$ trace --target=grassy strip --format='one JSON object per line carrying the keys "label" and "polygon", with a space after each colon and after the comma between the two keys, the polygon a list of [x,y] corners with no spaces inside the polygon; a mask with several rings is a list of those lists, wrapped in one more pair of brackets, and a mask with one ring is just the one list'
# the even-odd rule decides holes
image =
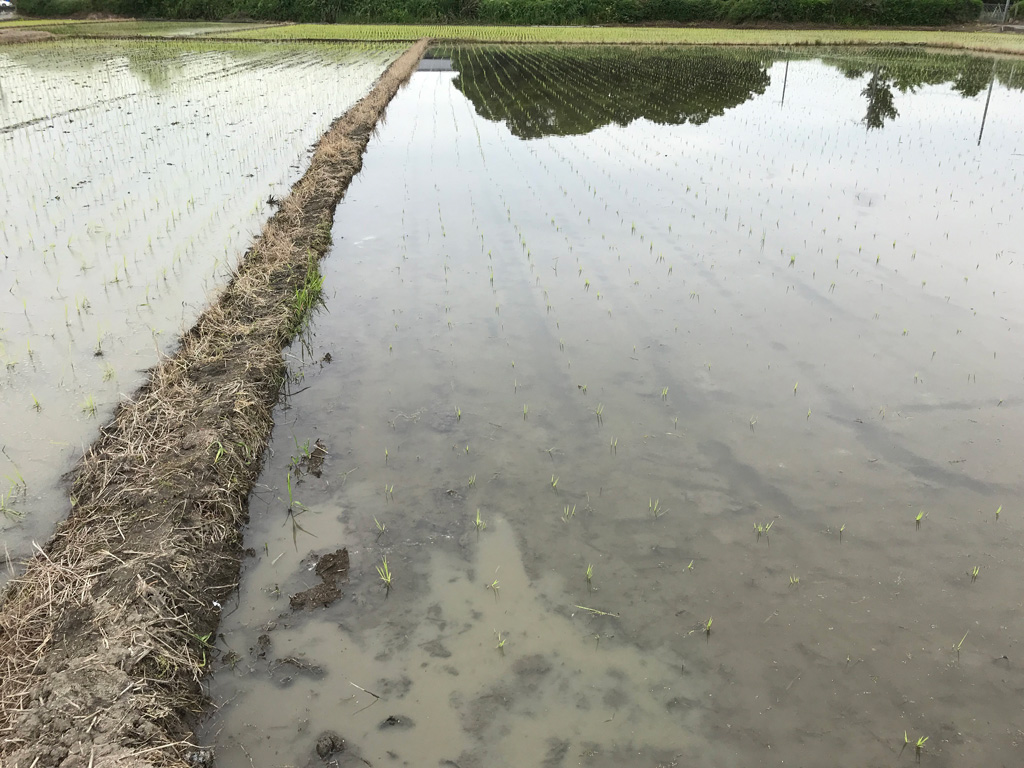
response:
{"label": "grassy strip", "polygon": [[231,37],[251,39],[308,40],[409,40],[430,37],[437,41],[531,42],[560,43],[647,43],[672,44],[785,45],[914,45],[956,49],[1024,53],[1024,35],[939,30],[835,29],[797,30],[706,28],[628,27],[546,27],[407,25],[359,25],[349,24],[327,25],[298,24],[267,29],[231,33]]}
{"label": "grassy strip", "polygon": [[240,531],[272,425],[272,412],[286,374],[281,351],[300,329],[320,289],[317,260],[328,248],[335,207],[358,169],[368,138],[391,98],[412,73],[428,42],[416,43],[388,69],[371,92],[334,124],[317,145],[310,167],[261,232],[217,303],[205,311],[181,341],[180,349],[151,370],[147,383],[121,406],[74,472],[71,515],[6,591],[0,610],[0,764],[38,768],[62,765],[184,766],[193,719],[204,704],[198,681],[204,674],[223,603],[235,588],[239,569]]}
{"label": "grassy strip", "polygon": [[94,24],[98,22],[91,20],[76,20],[55,18],[53,19],[16,19],[0,22],[0,29],[4,29],[20,27],[34,27],[51,24],[72,25]]}
{"label": "grassy strip", "polygon": [[33,28],[51,33],[58,36],[89,37],[124,37],[128,38],[149,37],[163,38],[174,37],[194,38],[201,39],[206,36],[264,29],[274,26],[273,22],[250,24],[208,22],[168,21],[144,21],[124,20],[85,26],[60,22],[35,25]]}

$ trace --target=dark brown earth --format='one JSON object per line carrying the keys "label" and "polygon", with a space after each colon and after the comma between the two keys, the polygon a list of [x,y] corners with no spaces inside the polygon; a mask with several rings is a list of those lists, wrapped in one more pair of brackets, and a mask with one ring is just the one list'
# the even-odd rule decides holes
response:
{"label": "dark brown earth", "polygon": [[337,581],[346,581],[348,577],[349,563],[349,555],[347,549],[341,549],[321,557],[315,568],[316,575],[320,577],[322,583],[294,595],[290,599],[290,607],[294,610],[310,609],[328,606],[343,595],[337,585]]}

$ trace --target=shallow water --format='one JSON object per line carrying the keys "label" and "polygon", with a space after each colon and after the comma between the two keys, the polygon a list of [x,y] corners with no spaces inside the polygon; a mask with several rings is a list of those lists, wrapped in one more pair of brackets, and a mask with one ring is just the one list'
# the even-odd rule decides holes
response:
{"label": "shallow water", "polygon": [[0,55],[0,240],[0,364],[0,407],[3,411],[0,464],[0,540],[12,561],[30,553],[32,540],[43,542],[70,507],[60,480],[122,398],[134,391],[160,352],[167,352],[215,294],[273,209],[267,198],[284,196],[306,167],[309,149],[335,118],[363,96],[400,49],[392,46],[270,47],[227,44],[66,42],[8,46]]}
{"label": "shallow water", "polygon": [[[293,391],[279,410],[271,457],[252,503],[246,564],[237,602],[225,607],[211,692],[218,707],[202,734],[223,766],[315,764],[316,735],[330,728],[349,740],[342,765],[872,765],[914,761],[916,739],[926,737],[921,762],[941,766],[1019,763],[1023,734],[1016,714],[1024,683],[1020,662],[1021,483],[1015,449],[1022,437],[1019,238],[1004,205],[1021,188],[1021,163],[1008,152],[1024,119],[1024,100],[1014,63],[897,51],[650,50],[522,48],[444,49],[460,72],[419,72],[395,99],[336,218],[333,250],[324,263],[327,304],[289,355]],[[342,600],[313,612],[290,611],[288,597],[316,584],[315,557],[347,546],[352,566]],[[303,456],[319,438],[330,451],[320,477],[307,473]],[[381,585],[385,556],[393,588]]]}

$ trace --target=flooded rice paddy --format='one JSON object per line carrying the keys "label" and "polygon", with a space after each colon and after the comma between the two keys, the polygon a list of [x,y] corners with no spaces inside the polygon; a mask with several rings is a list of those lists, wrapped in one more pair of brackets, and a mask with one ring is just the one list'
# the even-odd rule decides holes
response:
{"label": "flooded rice paddy", "polygon": [[[211,692],[218,707],[202,734],[222,767],[298,765],[551,766],[1014,764],[1024,751],[1020,503],[1022,255],[1013,202],[1024,179],[1016,132],[1024,120],[1023,78],[1016,62],[893,51],[576,50],[547,47],[442,49],[395,99],[336,218],[333,251],[323,264],[328,301],[289,356],[292,378],[245,541],[250,550],[237,602],[225,606]],[[349,560],[331,576],[344,596],[323,608],[310,598],[319,557],[346,548]]]}
{"label": "flooded rice paddy", "polygon": [[[1024,179],[1014,147],[1024,108],[1017,63],[911,52],[643,50],[446,49],[397,96],[336,219],[333,251],[325,261],[327,304],[289,355],[292,379],[245,541],[250,550],[237,603],[225,606],[212,693],[219,707],[202,734],[223,767],[319,764],[324,755],[342,765],[551,766],[1014,764],[1024,751],[1020,510],[1022,261],[1012,203]],[[345,547],[350,560],[336,603],[304,609],[290,598],[320,583],[316,560]]]}
{"label": "flooded rice paddy", "polygon": [[0,54],[0,251],[4,255],[0,271],[0,408],[3,412],[0,464],[0,537],[11,560],[28,554],[32,540],[43,541],[69,506],[59,479],[96,435],[98,424],[109,417],[118,399],[133,391],[161,351],[167,351],[213,297],[279,199],[303,172],[309,149],[334,119],[362,96],[401,49],[381,46],[260,46],[227,44],[64,41],[7,47]]}

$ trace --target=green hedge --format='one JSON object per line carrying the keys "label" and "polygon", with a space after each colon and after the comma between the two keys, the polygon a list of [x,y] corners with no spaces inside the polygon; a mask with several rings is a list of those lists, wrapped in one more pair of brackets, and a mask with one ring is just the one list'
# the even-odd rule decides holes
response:
{"label": "green hedge", "polygon": [[479,19],[490,23],[523,24],[551,24],[666,21],[689,22],[776,22],[851,25],[906,26],[938,26],[978,20],[982,8],[982,0],[480,0]]}
{"label": "green hedge", "polygon": [[26,15],[53,17],[93,11],[102,11],[143,18],[217,19],[226,18],[245,18],[319,23],[341,21],[354,21],[391,23],[414,22],[476,21],[491,23],[541,25],[652,22],[656,21],[749,23],[755,21],[846,25],[911,26],[939,26],[977,20],[982,10],[982,0],[19,0],[19,10]]}

